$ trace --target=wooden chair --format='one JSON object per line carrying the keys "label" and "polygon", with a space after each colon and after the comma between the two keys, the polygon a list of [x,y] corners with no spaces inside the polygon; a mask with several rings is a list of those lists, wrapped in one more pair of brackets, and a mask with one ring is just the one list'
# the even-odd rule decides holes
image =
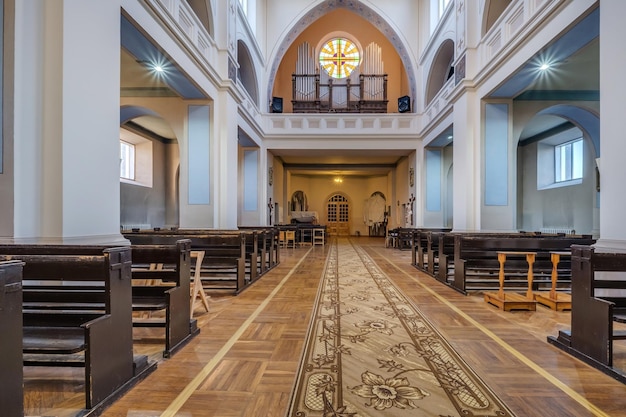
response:
{"label": "wooden chair", "polygon": [[314,230],[313,228],[313,233],[312,242],[313,246],[317,245],[321,245],[324,246],[325,242],[325,229],[321,228],[315,228]]}
{"label": "wooden chair", "polygon": [[285,247],[289,247],[290,243],[291,244],[293,249],[296,245],[296,234],[295,230],[286,230],[285,233]]}
{"label": "wooden chair", "polygon": [[286,232],[282,230],[280,231],[279,232],[279,246],[281,247],[285,247],[286,243]]}
{"label": "wooden chair", "polygon": [[191,303],[190,316],[193,317],[194,311],[197,304],[201,304],[205,308],[208,313],[209,311],[209,304],[208,300],[209,296],[207,296],[202,285],[201,276],[201,269],[205,251],[191,251],[190,254],[192,259],[196,258],[196,261],[194,270],[192,287],[191,292]]}

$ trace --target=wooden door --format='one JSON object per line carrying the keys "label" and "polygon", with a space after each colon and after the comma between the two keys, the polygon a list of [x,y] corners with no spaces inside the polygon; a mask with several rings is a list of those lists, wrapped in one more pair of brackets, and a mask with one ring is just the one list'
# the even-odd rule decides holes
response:
{"label": "wooden door", "polygon": [[330,235],[343,236],[348,236],[350,233],[349,225],[350,215],[349,203],[346,197],[338,194],[332,196],[327,203],[327,222],[328,232]]}

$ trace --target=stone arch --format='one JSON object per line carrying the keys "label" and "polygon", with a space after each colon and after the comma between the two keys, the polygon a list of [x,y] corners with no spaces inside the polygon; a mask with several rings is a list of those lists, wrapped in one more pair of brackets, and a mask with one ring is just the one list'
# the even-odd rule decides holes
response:
{"label": "stone arch", "polygon": [[238,78],[241,83],[248,93],[253,101],[257,106],[259,105],[258,96],[258,86],[257,77],[254,64],[248,48],[244,41],[238,39],[237,46],[237,58],[239,67],[238,72]]}
{"label": "stone arch", "polygon": [[[173,158],[180,154],[180,144],[169,123],[156,112],[146,107],[130,105],[120,106],[120,138],[135,145],[136,172],[142,172],[141,176],[135,178],[131,181],[120,180],[120,223],[123,228],[146,227],[174,227],[179,225],[179,203],[180,161]],[[163,163],[169,156],[174,163]],[[144,182],[149,180],[149,186]]]}
{"label": "stone arch", "polygon": [[214,28],[211,4],[211,0],[186,0],[198,18],[209,34],[213,38],[214,36]]}
{"label": "stone arch", "polygon": [[481,36],[483,36],[492,28],[495,23],[510,4],[512,0],[486,0],[483,14],[482,19],[482,31]]}
{"label": "stone arch", "polygon": [[590,139],[595,152],[596,158],[600,158],[600,119],[598,115],[590,110],[579,106],[569,105],[554,105],[540,111],[536,115],[549,115],[561,117],[570,122],[582,130]]}
{"label": "stone arch", "polygon": [[440,46],[431,65],[426,85],[425,100],[425,105],[427,106],[441,89],[450,77],[454,76],[454,69],[453,65],[454,59],[454,42],[447,38]]}
{"label": "stone arch", "polygon": [[361,2],[348,1],[344,0],[325,0],[312,8],[296,21],[294,21],[291,27],[283,37],[274,53],[268,77],[266,96],[268,103],[273,91],[275,77],[281,62],[285,54],[295,39],[313,22],[328,13],[336,9],[343,8],[351,11],[372,23],[390,42],[394,47],[404,67],[409,84],[409,90],[412,97],[416,97],[417,85],[415,77],[416,71],[414,70],[412,61],[408,50],[398,33],[385,18]]}

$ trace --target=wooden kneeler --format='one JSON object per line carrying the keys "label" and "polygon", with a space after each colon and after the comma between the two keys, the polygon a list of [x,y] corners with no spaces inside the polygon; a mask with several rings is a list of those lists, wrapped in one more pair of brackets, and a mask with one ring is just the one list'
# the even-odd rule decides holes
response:
{"label": "wooden kneeler", "polygon": [[571,295],[566,293],[561,293],[556,291],[558,278],[558,265],[562,256],[571,256],[571,252],[567,251],[550,251],[553,267],[551,277],[551,290],[548,292],[535,292],[535,298],[538,303],[545,305],[556,311],[571,310],[572,306]]}
{"label": "wooden kneeler", "polygon": [[209,304],[208,300],[209,296],[207,296],[202,285],[201,276],[201,269],[205,251],[191,251],[190,254],[192,259],[195,258],[196,262],[194,273],[193,283],[191,291],[191,305],[190,314],[192,319],[193,317],[194,311],[197,304],[199,303],[204,306],[207,312],[209,311]]}
{"label": "wooden kneeler", "polygon": [[[499,273],[499,290],[497,293],[491,292],[484,293],[484,298],[485,302],[489,303],[505,311],[516,310],[518,309],[535,311],[537,302],[534,298],[532,286],[533,284],[533,266],[536,254],[535,252],[515,251],[498,251],[497,253],[500,266]],[[528,264],[528,270],[527,274],[528,288],[525,295],[504,291],[505,272],[504,265],[506,261],[507,255],[512,256],[525,256]]]}

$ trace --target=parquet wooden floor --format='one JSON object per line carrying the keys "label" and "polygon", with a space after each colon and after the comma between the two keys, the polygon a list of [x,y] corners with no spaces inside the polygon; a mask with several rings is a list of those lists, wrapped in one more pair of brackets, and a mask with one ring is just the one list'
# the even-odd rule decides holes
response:
{"label": "parquet wooden floor", "polygon": [[[151,344],[149,335],[144,335],[145,343],[136,346],[160,361],[158,369],[103,412],[103,417],[284,417],[286,412],[321,275],[329,245],[281,250],[281,264],[236,297],[211,294],[211,309],[208,313],[197,310],[200,335],[169,359],[159,359],[160,345]],[[484,302],[481,294],[463,296],[410,266],[411,252],[384,247],[384,238],[358,237],[351,242],[362,246],[440,331],[465,360],[518,416],[626,416],[626,386],[548,344],[545,338],[569,326],[569,312],[556,312],[540,306],[536,312],[523,311],[504,312]],[[81,397],[71,393],[59,394],[66,387],[37,376],[26,383],[27,415],[75,416]],[[617,365],[626,367],[626,341],[616,345]]]}

